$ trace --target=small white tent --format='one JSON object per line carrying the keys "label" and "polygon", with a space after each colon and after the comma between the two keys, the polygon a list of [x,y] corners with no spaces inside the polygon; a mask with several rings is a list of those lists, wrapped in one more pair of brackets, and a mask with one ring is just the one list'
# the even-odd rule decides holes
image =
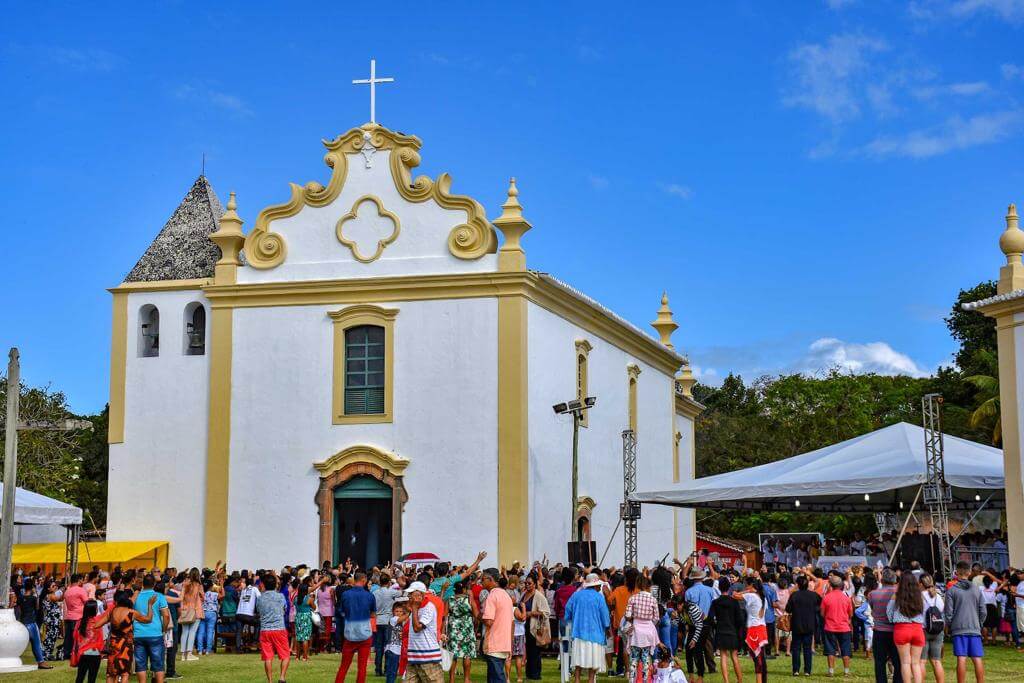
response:
{"label": "small white tent", "polygon": [[15,543],[65,542],[67,538],[67,527],[81,526],[84,514],[80,508],[19,487],[16,491],[15,500]]}
{"label": "small white tent", "polygon": [[[926,478],[926,466],[923,428],[905,423],[899,423],[834,445],[768,464],[680,483],[674,490],[639,492],[631,497],[641,502],[681,507],[743,510],[871,513],[902,511],[901,502],[908,509]],[[1005,508],[1003,455],[1001,450],[944,434],[944,456],[945,478],[953,491],[951,510],[975,510],[986,500],[988,509]]]}

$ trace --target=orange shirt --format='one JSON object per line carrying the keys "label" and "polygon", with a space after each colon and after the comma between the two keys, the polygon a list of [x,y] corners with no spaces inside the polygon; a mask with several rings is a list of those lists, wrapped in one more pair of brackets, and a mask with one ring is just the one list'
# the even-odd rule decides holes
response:
{"label": "orange shirt", "polygon": [[443,622],[446,611],[446,606],[443,600],[435,594],[429,592],[424,594],[424,600],[434,605],[437,612],[436,627],[439,638],[440,636]]}
{"label": "orange shirt", "polygon": [[608,604],[611,609],[612,615],[612,624],[613,628],[617,629],[625,614],[626,607],[629,599],[635,592],[631,593],[625,585],[621,585],[613,590],[607,599]]}

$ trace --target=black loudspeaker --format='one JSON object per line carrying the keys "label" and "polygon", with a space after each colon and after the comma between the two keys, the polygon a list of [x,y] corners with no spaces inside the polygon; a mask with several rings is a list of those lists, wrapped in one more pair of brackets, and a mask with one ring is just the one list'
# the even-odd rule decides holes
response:
{"label": "black loudspeaker", "polygon": [[593,566],[598,560],[596,553],[596,541],[583,541],[573,542],[571,541],[567,543],[568,549],[569,564],[581,564],[587,567]]}

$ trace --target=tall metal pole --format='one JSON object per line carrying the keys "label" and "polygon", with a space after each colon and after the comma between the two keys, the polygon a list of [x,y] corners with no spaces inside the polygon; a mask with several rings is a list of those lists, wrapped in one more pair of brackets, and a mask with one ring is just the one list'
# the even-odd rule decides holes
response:
{"label": "tall metal pole", "polygon": [[624,565],[635,568],[637,564],[637,511],[636,506],[630,504],[629,497],[636,489],[636,436],[632,430],[628,429],[622,432],[623,447],[624,501],[621,507],[620,516],[624,523]]}
{"label": "tall metal pole", "polygon": [[571,537],[574,542],[579,542],[579,537],[578,528],[576,522],[576,513],[578,502],[578,451],[580,411],[572,411],[573,417],[573,438],[572,461],[572,502],[570,524],[571,522]]}
{"label": "tall metal pole", "polygon": [[9,360],[7,378],[7,405],[5,431],[4,471],[2,508],[0,508],[0,608],[10,608],[9,599],[11,579],[11,561],[12,557],[17,469],[17,436],[19,417],[20,377],[19,354],[17,348],[12,348],[9,353]]}
{"label": "tall metal pole", "polygon": [[922,408],[925,446],[926,468],[926,482],[923,488],[923,500],[930,513],[933,533],[937,538],[940,556],[940,563],[944,576],[947,580],[953,576],[953,562],[948,524],[948,507],[952,500],[952,491],[944,476],[944,446],[942,428],[941,410],[943,399],[939,393],[926,394],[922,399]]}

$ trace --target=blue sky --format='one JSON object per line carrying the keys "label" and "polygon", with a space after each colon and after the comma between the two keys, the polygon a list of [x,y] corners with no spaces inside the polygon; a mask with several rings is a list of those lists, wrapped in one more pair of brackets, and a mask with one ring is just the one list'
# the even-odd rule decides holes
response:
{"label": "blue sky", "polygon": [[424,140],[423,172],[452,172],[455,191],[473,195],[496,217],[510,174],[518,177],[524,211],[535,227],[524,239],[530,267],[554,273],[646,328],[667,289],[679,328],[674,339],[708,382],[726,375],[821,370],[831,364],[888,372],[926,373],[949,360],[954,347],[941,320],[959,289],[996,275],[1002,257],[996,245],[1007,203],[1024,200],[1024,0],[920,0],[909,3],[857,0],[626,5],[619,3],[405,3],[293,5],[165,2],[121,7],[25,2],[8,8],[1,43],[0,175],[5,191],[3,302],[0,345],[21,347],[25,379],[64,390],[77,411],[99,410],[107,399],[110,287],[120,282],[194,181],[205,152],[208,176],[223,200],[234,189],[248,228],[261,207],[286,199],[288,181],[326,180],[320,142],[368,120],[368,95],[350,79],[365,77],[371,55],[395,82],[378,90],[378,120]]}

